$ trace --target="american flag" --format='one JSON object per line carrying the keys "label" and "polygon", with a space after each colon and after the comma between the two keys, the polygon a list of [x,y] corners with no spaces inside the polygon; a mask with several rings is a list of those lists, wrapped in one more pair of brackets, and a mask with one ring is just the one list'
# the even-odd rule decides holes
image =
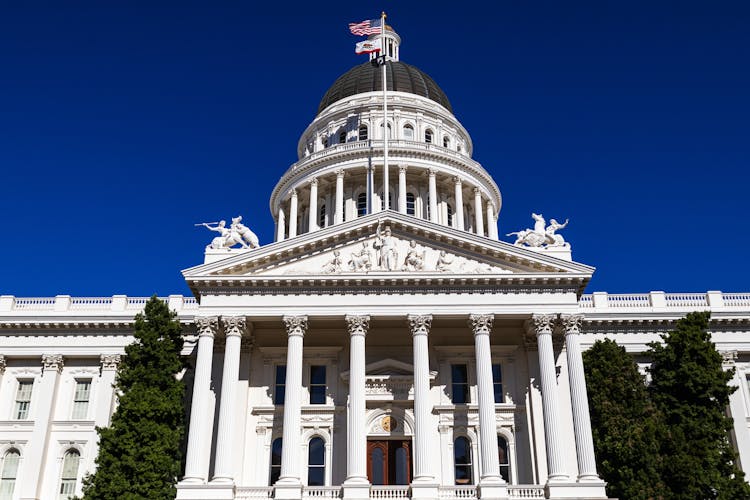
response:
{"label": "american flag", "polygon": [[372,20],[367,20],[357,23],[349,23],[349,28],[351,33],[355,35],[364,36],[362,35],[381,34],[381,19],[374,19]]}

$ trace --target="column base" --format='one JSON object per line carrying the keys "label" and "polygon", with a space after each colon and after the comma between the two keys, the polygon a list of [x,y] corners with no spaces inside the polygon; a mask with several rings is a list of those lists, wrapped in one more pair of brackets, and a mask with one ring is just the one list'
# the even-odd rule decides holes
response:
{"label": "column base", "polygon": [[177,493],[176,500],[234,500],[235,496],[235,489],[233,483],[227,484],[192,484],[182,481],[176,485]]}
{"label": "column base", "polygon": [[477,494],[479,499],[484,500],[491,500],[508,499],[508,491],[507,484],[500,478],[491,477],[491,478],[482,479],[477,487]]}
{"label": "column base", "polygon": [[345,481],[342,486],[343,496],[343,500],[367,500],[370,496],[370,482],[365,478],[352,478]]}
{"label": "column base", "polygon": [[427,479],[418,479],[411,483],[411,499],[416,500],[420,499],[427,500],[434,500],[438,498],[439,494],[439,485],[434,479],[431,478]]}
{"label": "column base", "polygon": [[276,482],[274,486],[274,498],[282,500],[298,500],[302,498],[302,484],[297,480],[283,480],[283,479]]}
{"label": "column base", "polygon": [[545,487],[547,494],[547,498],[551,500],[565,499],[576,500],[604,500],[608,498],[605,489],[605,484],[603,480],[595,481],[577,482],[573,483],[569,482],[549,482]]}

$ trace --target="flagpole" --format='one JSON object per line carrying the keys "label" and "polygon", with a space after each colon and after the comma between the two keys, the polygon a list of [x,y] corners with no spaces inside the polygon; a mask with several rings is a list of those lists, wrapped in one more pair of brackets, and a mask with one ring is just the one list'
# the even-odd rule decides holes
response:
{"label": "flagpole", "polygon": [[383,108],[383,129],[384,133],[383,162],[383,181],[384,185],[383,192],[384,199],[383,206],[385,210],[389,210],[389,177],[388,154],[388,144],[387,111],[387,88],[386,65],[386,53],[387,55],[385,34],[386,26],[385,22],[386,14],[383,10],[381,13],[381,45],[382,67]]}

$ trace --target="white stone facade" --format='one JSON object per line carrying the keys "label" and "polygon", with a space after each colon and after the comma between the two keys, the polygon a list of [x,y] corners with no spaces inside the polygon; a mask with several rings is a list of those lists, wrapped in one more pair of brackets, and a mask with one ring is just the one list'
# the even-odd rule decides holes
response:
{"label": "white stone facade", "polygon": [[[614,338],[645,365],[639,355],[690,310],[711,310],[713,339],[729,366],[737,368],[729,411],[735,421],[733,438],[744,471],[750,470],[750,294],[582,294],[595,269],[573,261],[570,247],[527,248],[498,240],[497,217],[501,207],[500,188],[472,157],[472,142],[467,132],[448,109],[426,97],[402,92],[388,93],[393,136],[390,151],[392,205],[384,206],[380,197],[383,180],[382,93],[364,92],[343,98],[322,111],[300,137],[299,160],[282,176],[269,201],[277,226],[275,242],[252,249],[208,248],[204,263],[182,272],[195,297],[164,297],[185,327],[185,348],[193,367],[184,375],[191,398],[186,466],[177,491],[180,499],[331,498],[358,499],[522,499],[605,498],[604,484],[596,472],[581,353],[599,338]],[[3,295],[0,306],[0,497],[15,500],[63,498],[81,492],[81,479],[93,466],[97,450],[95,426],[107,424],[117,402],[111,386],[119,359],[132,339],[133,317],[148,299],[122,296],[26,298]],[[360,126],[367,127],[367,139],[359,136]],[[398,61],[397,35],[391,42]],[[408,124],[414,135],[403,136]]]}

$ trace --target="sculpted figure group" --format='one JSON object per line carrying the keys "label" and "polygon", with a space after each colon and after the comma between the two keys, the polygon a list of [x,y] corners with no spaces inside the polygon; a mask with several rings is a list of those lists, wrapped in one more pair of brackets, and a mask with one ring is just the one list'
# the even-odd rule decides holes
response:
{"label": "sculpted figure group", "polygon": [[[196,224],[197,226],[201,225],[212,231],[218,232],[220,236],[215,237],[209,245],[205,249],[229,249],[239,243],[242,249],[253,249],[259,247],[259,241],[257,236],[246,226],[242,222],[242,216],[231,218],[232,222],[229,228],[226,227],[226,221],[222,220],[217,223],[206,223]],[[211,226],[211,224],[216,224],[216,226]]]}
{"label": "sculpted figure group", "polygon": [[569,221],[568,219],[562,224],[558,223],[555,219],[550,219],[550,224],[546,226],[546,222],[542,214],[532,213],[532,218],[535,220],[534,229],[526,229],[521,231],[508,233],[507,236],[516,236],[515,245],[533,247],[570,247],[569,243],[565,242],[564,238],[555,232],[566,227]]}

